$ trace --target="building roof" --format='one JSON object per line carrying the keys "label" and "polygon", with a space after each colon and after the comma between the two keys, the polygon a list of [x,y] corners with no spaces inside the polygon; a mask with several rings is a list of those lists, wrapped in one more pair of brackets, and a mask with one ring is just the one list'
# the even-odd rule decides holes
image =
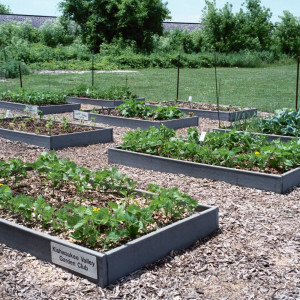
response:
{"label": "building roof", "polygon": [[177,29],[184,31],[186,31],[189,33],[195,30],[198,30],[203,28],[203,26],[201,23],[197,23],[179,22],[163,22],[163,26],[165,31],[169,31]]}
{"label": "building roof", "polygon": [[[53,16],[45,16],[33,15],[11,14],[0,14],[0,24],[6,22],[23,22],[27,21],[30,22],[33,27],[38,28],[40,28],[47,20],[55,21],[57,17]],[[165,31],[170,31],[175,29],[179,29],[183,31],[191,32],[195,30],[203,28],[203,27],[204,26],[199,23],[176,22],[175,22],[163,22],[163,26]]]}
{"label": "building roof", "polygon": [[40,28],[45,22],[49,20],[54,21],[56,20],[56,17],[52,16],[47,16],[31,15],[11,14],[0,14],[0,25],[1,23],[10,22],[26,22],[26,21],[30,22],[32,26],[36,28]]}

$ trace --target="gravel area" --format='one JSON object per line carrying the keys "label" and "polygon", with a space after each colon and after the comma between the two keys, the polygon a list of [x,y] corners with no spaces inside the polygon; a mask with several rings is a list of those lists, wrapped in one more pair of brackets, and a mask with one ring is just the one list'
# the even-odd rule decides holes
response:
{"label": "gravel area", "polygon": [[[299,260],[300,238],[299,232],[300,224],[299,211],[300,186],[287,194],[282,195],[250,188],[244,188],[217,181],[186,176],[118,166],[120,171],[127,174],[139,183],[137,188],[145,188],[151,181],[166,187],[176,187],[195,198],[200,203],[218,206],[220,211],[219,231],[207,238],[200,240],[186,250],[174,253],[161,260],[125,277],[103,289],[81,278],[71,274],[51,264],[43,262],[30,255],[12,249],[0,244],[0,299],[178,299],[300,299],[300,279]],[[69,158],[78,164],[93,169],[100,169],[107,165],[107,149],[120,143],[122,134],[129,128],[114,127],[114,143],[92,145],[84,147],[73,147],[55,151],[62,158]],[[44,149],[0,138],[0,159],[19,158],[28,161],[34,161]],[[218,126],[218,121],[201,119],[198,127],[199,131],[207,131]],[[72,113],[57,115],[56,120],[64,116],[71,120]],[[184,135],[187,129],[179,129],[179,133]],[[104,127],[113,127],[103,124],[97,124]]]}

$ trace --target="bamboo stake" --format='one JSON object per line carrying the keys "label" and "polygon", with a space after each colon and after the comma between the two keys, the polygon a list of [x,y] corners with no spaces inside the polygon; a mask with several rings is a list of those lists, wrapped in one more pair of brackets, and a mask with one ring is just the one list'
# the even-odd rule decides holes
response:
{"label": "bamboo stake", "polygon": [[298,108],[298,100],[299,84],[299,63],[300,59],[298,56],[297,63],[297,74],[296,89],[296,103],[295,107],[297,111]]}
{"label": "bamboo stake", "polygon": [[22,71],[21,64],[19,64],[19,72],[20,84],[21,88],[23,88],[22,75]]}
{"label": "bamboo stake", "polygon": [[94,52],[92,52],[92,86],[94,86]]}
{"label": "bamboo stake", "polygon": [[179,95],[179,87],[180,71],[180,55],[178,55],[178,59],[177,74],[177,88],[176,101],[178,101]]}
{"label": "bamboo stake", "polygon": [[[214,53],[214,58],[215,72],[215,76],[216,90],[217,106],[218,119],[219,127],[220,129],[220,117],[219,100],[219,93],[220,91],[218,87],[217,69],[217,64],[216,51]],[[220,88],[220,83],[219,86]]]}

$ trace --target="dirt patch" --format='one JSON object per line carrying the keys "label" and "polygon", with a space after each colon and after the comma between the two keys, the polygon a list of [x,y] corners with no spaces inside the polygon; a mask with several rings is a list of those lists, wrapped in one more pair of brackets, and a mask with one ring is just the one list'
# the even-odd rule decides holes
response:
{"label": "dirt patch", "polygon": [[[206,110],[217,111],[219,107],[215,104],[205,103],[196,102],[180,101],[170,101],[166,102],[162,101],[164,102],[151,102],[148,104],[167,105],[172,105],[180,108],[193,109]],[[220,105],[219,108],[220,111],[224,111],[231,112],[244,110],[249,108],[242,108],[242,107],[227,105],[229,106],[224,105]]]}
{"label": "dirt patch", "polygon": [[32,133],[49,136],[53,135],[57,135],[69,133],[82,132],[93,130],[96,129],[92,127],[81,126],[69,123],[68,121],[61,123],[55,122],[51,119],[47,120],[42,119],[26,118],[17,118],[13,119],[9,118],[10,119],[2,119],[0,122],[0,128],[25,132]]}

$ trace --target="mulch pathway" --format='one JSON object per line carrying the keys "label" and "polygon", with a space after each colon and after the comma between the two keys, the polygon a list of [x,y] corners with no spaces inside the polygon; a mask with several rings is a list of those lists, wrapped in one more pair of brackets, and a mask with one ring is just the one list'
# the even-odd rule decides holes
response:
{"label": "mulch pathway", "polygon": [[[0,245],[0,299],[155,299],[300,299],[299,260],[300,239],[299,235],[300,215],[299,203],[300,197],[300,187],[282,195],[255,189],[236,186],[223,182],[128,167],[118,166],[119,171],[127,174],[139,183],[138,188],[144,189],[151,181],[166,187],[176,187],[193,197],[200,203],[219,206],[219,231],[210,236],[197,242],[189,248],[179,252],[172,252],[165,258],[123,278],[103,289],[86,280],[71,274],[51,264],[43,262],[30,255],[12,249],[4,245]],[[91,169],[101,169],[108,164],[107,157],[108,148],[120,144],[122,134],[129,128],[114,127],[114,143],[99,144],[82,147],[72,147],[56,151],[61,158],[69,158],[78,164]],[[45,149],[10,141],[0,138],[0,159],[19,158],[28,161],[34,161]],[[197,128],[201,131],[207,131],[217,126],[217,121],[201,119]],[[58,118],[66,117],[71,120],[72,114],[61,114]],[[179,134],[185,134],[186,129],[179,129]],[[104,127],[112,127],[105,124],[98,124]]]}

